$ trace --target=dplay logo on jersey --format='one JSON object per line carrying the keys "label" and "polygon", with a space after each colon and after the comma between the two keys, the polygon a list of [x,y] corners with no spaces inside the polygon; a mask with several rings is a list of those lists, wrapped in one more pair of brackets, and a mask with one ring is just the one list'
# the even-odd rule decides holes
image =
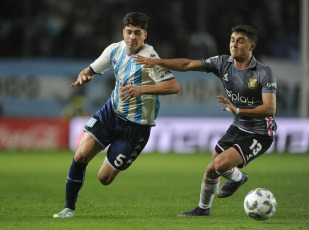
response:
{"label": "dplay logo on jersey", "polygon": [[258,85],[257,78],[256,79],[253,75],[253,77],[249,79],[248,85],[249,89],[256,89]]}
{"label": "dplay logo on jersey", "polygon": [[267,87],[272,87],[276,89],[276,83],[267,83]]}
{"label": "dplay logo on jersey", "polygon": [[249,97],[246,97],[242,96],[238,93],[236,94],[231,91],[229,91],[229,90],[225,88],[226,92],[228,97],[231,98],[232,103],[234,101],[238,101],[246,104],[250,106],[253,105],[254,101],[253,97],[252,99],[251,97],[251,101]]}

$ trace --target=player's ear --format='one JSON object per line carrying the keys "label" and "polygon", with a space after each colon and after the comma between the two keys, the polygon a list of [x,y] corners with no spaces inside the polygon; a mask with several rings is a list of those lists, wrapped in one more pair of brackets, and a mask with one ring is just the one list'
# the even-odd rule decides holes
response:
{"label": "player's ear", "polygon": [[144,39],[148,38],[147,37],[147,31],[145,31]]}
{"label": "player's ear", "polygon": [[253,51],[255,48],[256,46],[257,45],[252,43],[250,48],[249,51]]}

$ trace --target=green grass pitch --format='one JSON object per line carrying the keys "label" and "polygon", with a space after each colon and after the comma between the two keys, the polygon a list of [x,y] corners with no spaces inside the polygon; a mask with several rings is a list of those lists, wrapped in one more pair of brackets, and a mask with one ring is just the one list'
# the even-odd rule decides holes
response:
{"label": "green grass pitch", "polygon": [[[218,230],[235,229],[281,229],[309,229],[309,154],[267,154],[257,159],[241,171],[248,173],[249,181],[243,186],[231,197],[223,199],[214,198],[211,217],[176,217],[181,213],[197,206],[199,199],[200,186],[204,171],[211,157],[210,153],[184,154],[142,154],[127,171],[121,173],[115,181],[109,186],[102,186],[97,179],[97,172],[106,154],[100,154],[88,165],[85,184],[79,195],[76,210],[76,217],[68,219],[53,219],[52,215],[62,209],[64,205],[65,188],[66,176],[74,154],[67,151],[58,152],[20,151],[0,151],[0,229],[111,229],[124,230],[128,229],[141,230],[185,230],[214,229]],[[243,201],[248,191],[258,187],[266,188],[274,193],[278,203],[277,210],[273,217],[265,221],[256,221],[246,216],[243,207]],[[226,181],[221,178],[221,185]]]}

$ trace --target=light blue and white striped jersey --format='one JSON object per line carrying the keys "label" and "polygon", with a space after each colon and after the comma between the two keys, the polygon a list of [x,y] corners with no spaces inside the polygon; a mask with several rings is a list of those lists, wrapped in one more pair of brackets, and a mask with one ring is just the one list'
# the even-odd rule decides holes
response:
{"label": "light blue and white striped jersey", "polygon": [[[113,67],[116,80],[116,84],[111,96],[111,100],[114,111],[122,117],[133,122],[144,125],[155,125],[155,121],[160,107],[160,95],[141,95],[128,101],[121,101],[119,97],[120,92],[120,88],[129,85],[154,85],[163,81],[169,80],[174,78],[173,73],[168,69],[158,66],[151,68],[144,68],[140,65],[136,65],[132,60],[135,55],[129,56],[126,55],[126,45],[124,41],[112,44],[105,49],[99,58],[94,61],[89,67],[96,73],[102,74],[110,68]],[[147,57],[160,58],[152,46],[146,44],[139,50],[138,54]]]}

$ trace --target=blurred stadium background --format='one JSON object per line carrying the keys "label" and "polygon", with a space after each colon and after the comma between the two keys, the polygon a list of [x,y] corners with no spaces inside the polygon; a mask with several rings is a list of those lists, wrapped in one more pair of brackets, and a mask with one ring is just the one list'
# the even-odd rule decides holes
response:
{"label": "blurred stadium background", "polygon": [[[108,44],[122,40],[122,18],[127,12],[142,11],[151,17],[146,42],[154,46],[161,58],[185,57],[200,59],[216,55],[229,53],[228,45],[231,27],[238,24],[249,24],[259,29],[259,41],[254,54],[257,59],[271,67],[278,81],[277,110],[278,133],[270,152],[309,153],[308,89],[309,85],[308,62],[308,24],[309,0],[262,0],[258,1],[246,0],[231,1],[197,0],[144,1],[140,0],[91,0],[87,1],[75,0],[2,0],[0,12],[0,150],[15,149],[34,149],[47,150],[68,149],[75,150],[82,133],[82,128],[89,116],[102,106],[109,96],[114,86],[114,77],[112,71],[95,78],[95,82],[73,89],[68,86],[77,78],[79,71],[86,67],[99,56]],[[161,107],[156,127],[144,152],[168,152],[187,153],[212,151],[215,143],[232,121],[232,116],[220,110],[221,106],[216,103],[217,95],[225,94],[219,81],[211,74],[190,72],[184,73],[174,72],[181,86],[181,94],[161,97]]]}

